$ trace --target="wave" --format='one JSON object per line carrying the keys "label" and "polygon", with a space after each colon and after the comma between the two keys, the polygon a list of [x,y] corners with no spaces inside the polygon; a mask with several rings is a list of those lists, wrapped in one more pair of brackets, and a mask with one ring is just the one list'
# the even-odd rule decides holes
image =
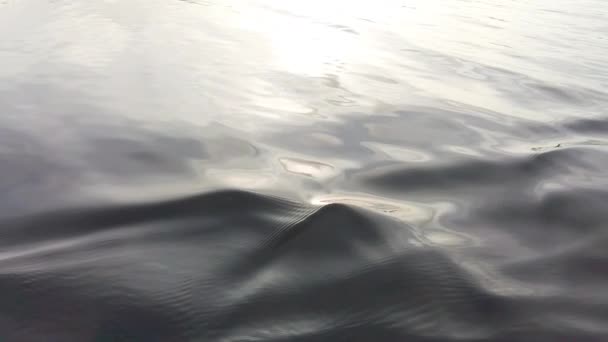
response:
{"label": "wave", "polygon": [[[461,252],[425,245],[406,223],[356,207],[342,204],[315,206],[249,192],[227,190],[182,198],[139,204],[74,209],[3,221],[1,225],[0,258],[0,329],[9,341],[381,341],[554,341],[565,338],[589,341],[608,336],[608,330],[598,319],[605,316],[605,302],[585,300],[575,296],[555,298],[534,290],[543,271],[566,277],[571,268],[540,266],[555,264],[563,255],[547,256],[542,260],[519,261],[502,267],[501,277],[510,277],[522,290],[501,293],[473,268]],[[588,317],[584,320],[574,320],[570,317]]]}

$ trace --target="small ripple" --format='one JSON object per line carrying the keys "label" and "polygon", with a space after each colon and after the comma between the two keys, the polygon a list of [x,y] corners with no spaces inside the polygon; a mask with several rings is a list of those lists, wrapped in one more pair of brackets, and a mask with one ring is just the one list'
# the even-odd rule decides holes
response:
{"label": "small ripple", "polygon": [[330,165],[320,162],[302,159],[294,158],[290,158],[284,157],[279,159],[280,162],[286,171],[292,173],[302,175],[313,178],[320,179],[326,179],[335,175],[336,175],[336,171],[334,167]]}

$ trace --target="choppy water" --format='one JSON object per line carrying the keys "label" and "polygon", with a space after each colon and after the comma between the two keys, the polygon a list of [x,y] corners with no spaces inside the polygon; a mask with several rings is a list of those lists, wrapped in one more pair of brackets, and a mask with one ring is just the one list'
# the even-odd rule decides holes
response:
{"label": "choppy water", "polygon": [[212,341],[608,341],[608,40],[608,3],[601,0],[568,1],[361,0],[66,1],[0,0],[0,340],[9,342]]}

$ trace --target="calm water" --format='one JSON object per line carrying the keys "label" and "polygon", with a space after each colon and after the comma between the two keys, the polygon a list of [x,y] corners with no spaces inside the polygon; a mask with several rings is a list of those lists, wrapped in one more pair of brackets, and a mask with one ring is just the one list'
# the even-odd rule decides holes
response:
{"label": "calm water", "polygon": [[608,335],[608,2],[600,0],[476,0],[330,0],[68,1],[0,0],[0,340],[9,342],[208,341],[607,341]]}

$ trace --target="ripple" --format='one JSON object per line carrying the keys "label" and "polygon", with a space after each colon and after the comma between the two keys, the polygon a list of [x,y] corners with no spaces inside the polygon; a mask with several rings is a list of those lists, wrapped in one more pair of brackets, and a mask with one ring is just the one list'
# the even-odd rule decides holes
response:
{"label": "ripple", "polygon": [[9,342],[178,341],[446,341],[608,341],[607,259],[608,185],[608,91],[606,1],[527,1],[397,0],[298,0],[0,1],[0,340]]}
{"label": "ripple", "polygon": [[284,157],[279,159],[280,162],[285,170],[288,172],[305,176],[318,179],[325,179],[334,176],[336,172],[334,167],[330,165],[315,161],[308,160],[295,158],[290,158]]}

